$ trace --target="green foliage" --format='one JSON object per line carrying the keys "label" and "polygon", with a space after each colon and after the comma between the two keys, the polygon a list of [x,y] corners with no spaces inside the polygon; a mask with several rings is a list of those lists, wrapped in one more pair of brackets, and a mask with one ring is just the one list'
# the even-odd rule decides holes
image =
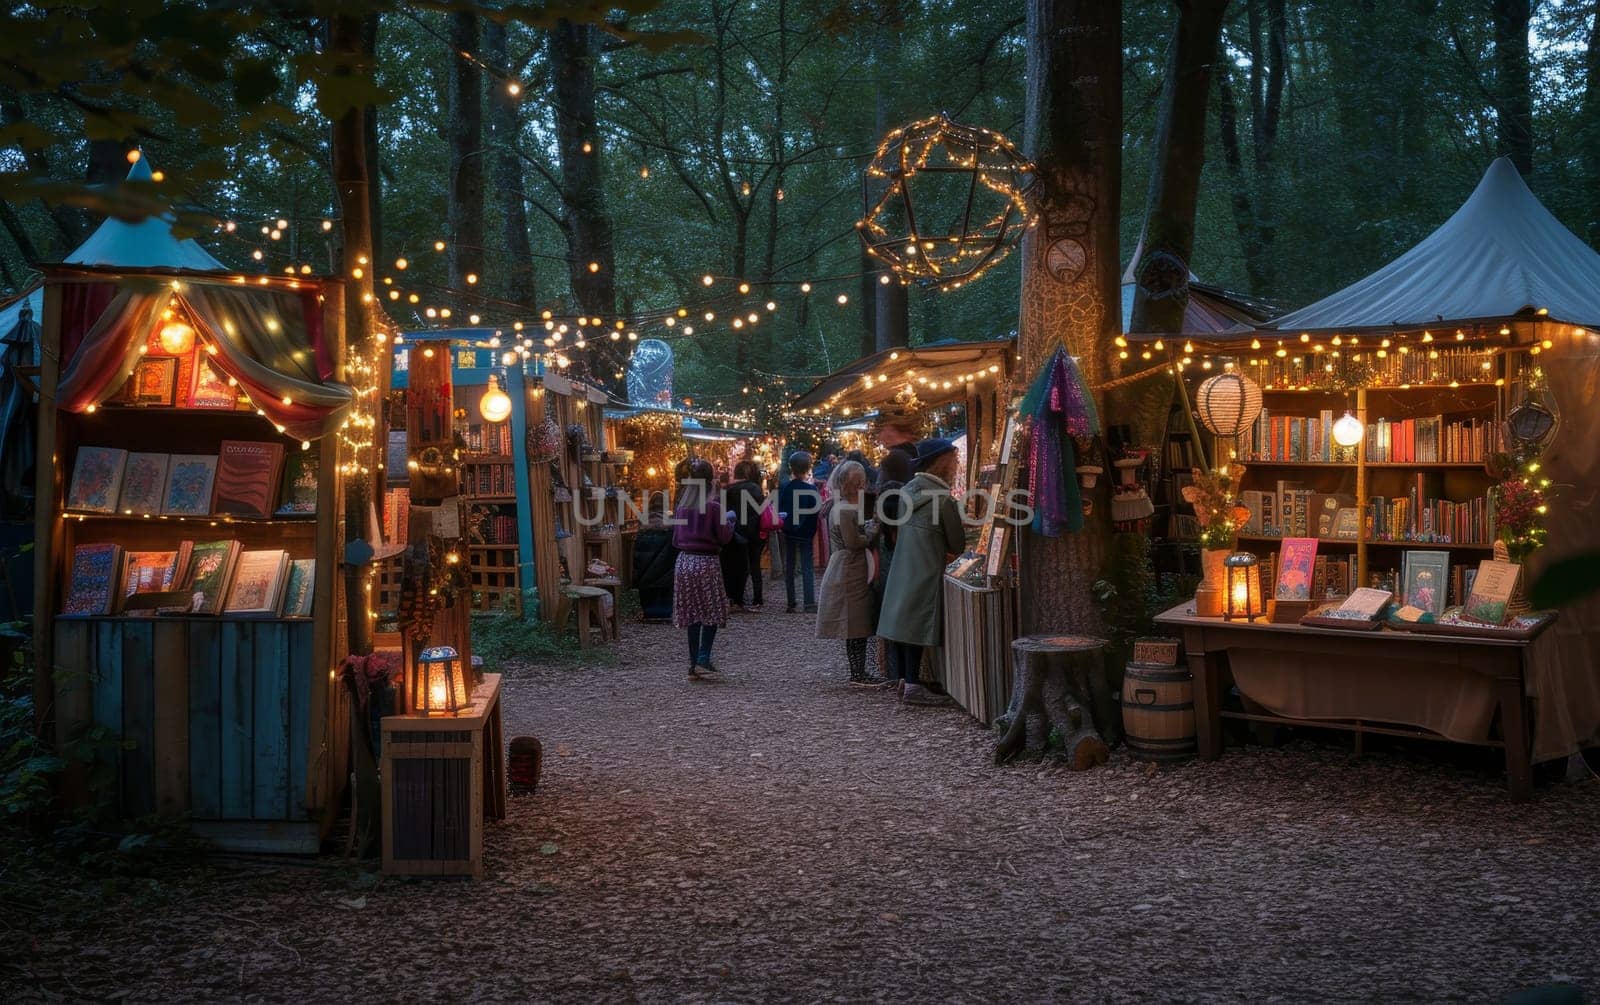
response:
{"label": "green foliage", "polygon": [[1155,606],[1155,579],[1150,558],[1150,541],[1144,534],[1119,532],[1112,536],[1100,578],[1091,586],[1091,593],[1099,607],[1110,637],[1109,653],[1113,663],[1125,662],[1134,638],[1151,633],[1153,615],[1159,611]]}
{"label": "green foliage", "polygon": [[1544,610],[1562,607],[1600,590],[1600,553],[1587,553],[1569,557],[1550,563],[1532,586],[1529,599],[1535,609]]}
{"label": "green foliage", "polygon": [[615,656],[606,648],[580,649],[574,634],[564,626],[558,631],[542,620],[526,621],[512,615],[483,615],[472,618],[472,635],[473,653],[483,659],[486,668],[493,673],[511,665],[533,663],[580,663],[590,665],[613,662]]}

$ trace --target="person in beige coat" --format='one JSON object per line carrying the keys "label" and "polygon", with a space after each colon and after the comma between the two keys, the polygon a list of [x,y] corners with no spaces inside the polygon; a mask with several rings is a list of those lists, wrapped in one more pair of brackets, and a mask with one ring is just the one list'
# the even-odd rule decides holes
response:
{"label": "person in beige coat", "polygon": [[866,483],[865,468],[853,460],[836,466],[829,478],[829,498],[821,515],[828,533],[829,557],[821,584],[817,617],[817,637],[844,640],[849,670],[849,681],[852,686],[875,687],[885,684],[885,679],[868,674],[866,667],[867,639],[873,634],[875,597],[870,582],[868,555],[876,540],[876,521],[864,521],[863,505]]}

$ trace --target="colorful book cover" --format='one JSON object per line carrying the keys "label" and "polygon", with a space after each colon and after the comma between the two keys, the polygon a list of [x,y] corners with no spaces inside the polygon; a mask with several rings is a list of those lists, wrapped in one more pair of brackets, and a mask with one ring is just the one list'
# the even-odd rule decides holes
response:
{"label": "colorful book cover", "polygon": [[1407,550],[1403,555],[1401,588],[1399,592],[1403,603],[1431,613],[1436,617],[1441,616],[1446,607],[1449,559],[1449,552],[1439,551]]}
{"label": "colorful book cover", "polygon": [[287,617],[308,617],[312,615],[315,559],[297,559],[290,563],[281,614]]}
{"label": "colorful book cover", "polygon": [[231,410],[237,407],[238,394],[236,388],[228,383],[228,379],[219,371],[212,361],[208,358],[201,361],[194,369],[193,381],[189,396],[189,406],[194,408]]}
{"label": "colorful book cover", "polygon": [[184,585],[191,595],[190,611],[202,614],[220,613],[228,582],[240,548],[236,541],[220,540],[194,543]]}
{"label": "colorful book cover", "polygon": [[1477,569],[1461,616],[1470,620],[1497,626],[1505,625],[1509,617],[1508,607],[1520,570],[1520,564],[1493,560],[1483,560]]}
{"label": "colorful book cover", "polygon": [[125,600],[137,593],[160,592],[172,589],[176,578],[179,556],[177,551],[131,551],[126,554],[123,565],[121,598]]}
{"label": "colorful book cover", "polygon": [[63,615],[106,615],[111,613],[122,551],[119,545],[107,543],[79,545],[74,550],[71,572],[63,611]]}
{"label": "colorful book cover", "polygon": [[120,490],[127,452],[118,448],[84,446],[79,448],[75,462],[73,476],[66,503],[66,509],[94,512],[112,513],[116,511],[117,496]]}
{"label": "colorful book cover", "polygon": [[312,514],[316,513],[318,496],[319,450],[313,449],[290,453],[286,462],[281,503],[276,511],[277,515]]}
{"label": "colorful book cover", "polygon": [[159,514],[162,508],[163,496],[166,485],[170,455],[163,453],[130,453],[125,465],[118,505],[119,509],[127,513],[138,514]]}
{"label": "colorful book cover", "polygon": [[241,552],[238,559],[224,609],[226,613],[276,614],[287,561],[286,551],[267,549]]}
{"label": "colorful book cover", "polygon": [[175,404],[178,359],[170,357],[147,357],[138,363],[131,378],[134,386],[134,401],[140,405],[171,406]]}
{"label": "colorful book cover", "polygon": [[1307,601],[1311,599],[1313,573],[1318,543],[1315,538],[1301,537],[1284,538],[1279,556],[1274,595],[1276,600],[1295,601]]}
{"label": "colorful book cover", "polygon": [[216,513],[255,517],[271,516],[276,505],[280,478],[283,470],[285,450],[283,443],[251,440],[223,440],[220,445],[212,511]]}
{"label": "colorful book cover", "polygon": [[216,474],[218,459],[213,455],[175,455],[171,456],[161,512],[166,515],[191,516],[204,516],[210,513],[212,489]]}

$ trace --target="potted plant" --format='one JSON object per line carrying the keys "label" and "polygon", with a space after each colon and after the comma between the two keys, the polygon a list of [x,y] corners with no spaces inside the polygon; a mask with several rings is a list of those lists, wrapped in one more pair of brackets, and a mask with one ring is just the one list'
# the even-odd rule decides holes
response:
{"label": "potted plant", "polygon": [[1225,465],[1212,471],[1193,470],[1193,483],[1183,489],[1183,499],[1193,505],[1199,522],[1203,580],[1196,594],[1196,613],[1202,616],[1220,616],[1224,573],[1224,559],[1236,549],[1238,534],[1249,518],[1249,511],[1237,502],[1235,492],[1244,474],[1244,467],[1237,465]]}

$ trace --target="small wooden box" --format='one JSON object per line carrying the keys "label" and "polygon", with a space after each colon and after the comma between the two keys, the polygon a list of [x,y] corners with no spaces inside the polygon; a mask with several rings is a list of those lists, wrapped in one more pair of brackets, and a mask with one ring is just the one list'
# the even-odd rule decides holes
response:
{"label": "small wooden box", "polygon": [[487,674],[474,691],[471,712],[460,716],[388,716],[382,720],[383,872],[398,875],[483,875],[483,820],[504,818],[505,788],[499,701],[500,674]]}

